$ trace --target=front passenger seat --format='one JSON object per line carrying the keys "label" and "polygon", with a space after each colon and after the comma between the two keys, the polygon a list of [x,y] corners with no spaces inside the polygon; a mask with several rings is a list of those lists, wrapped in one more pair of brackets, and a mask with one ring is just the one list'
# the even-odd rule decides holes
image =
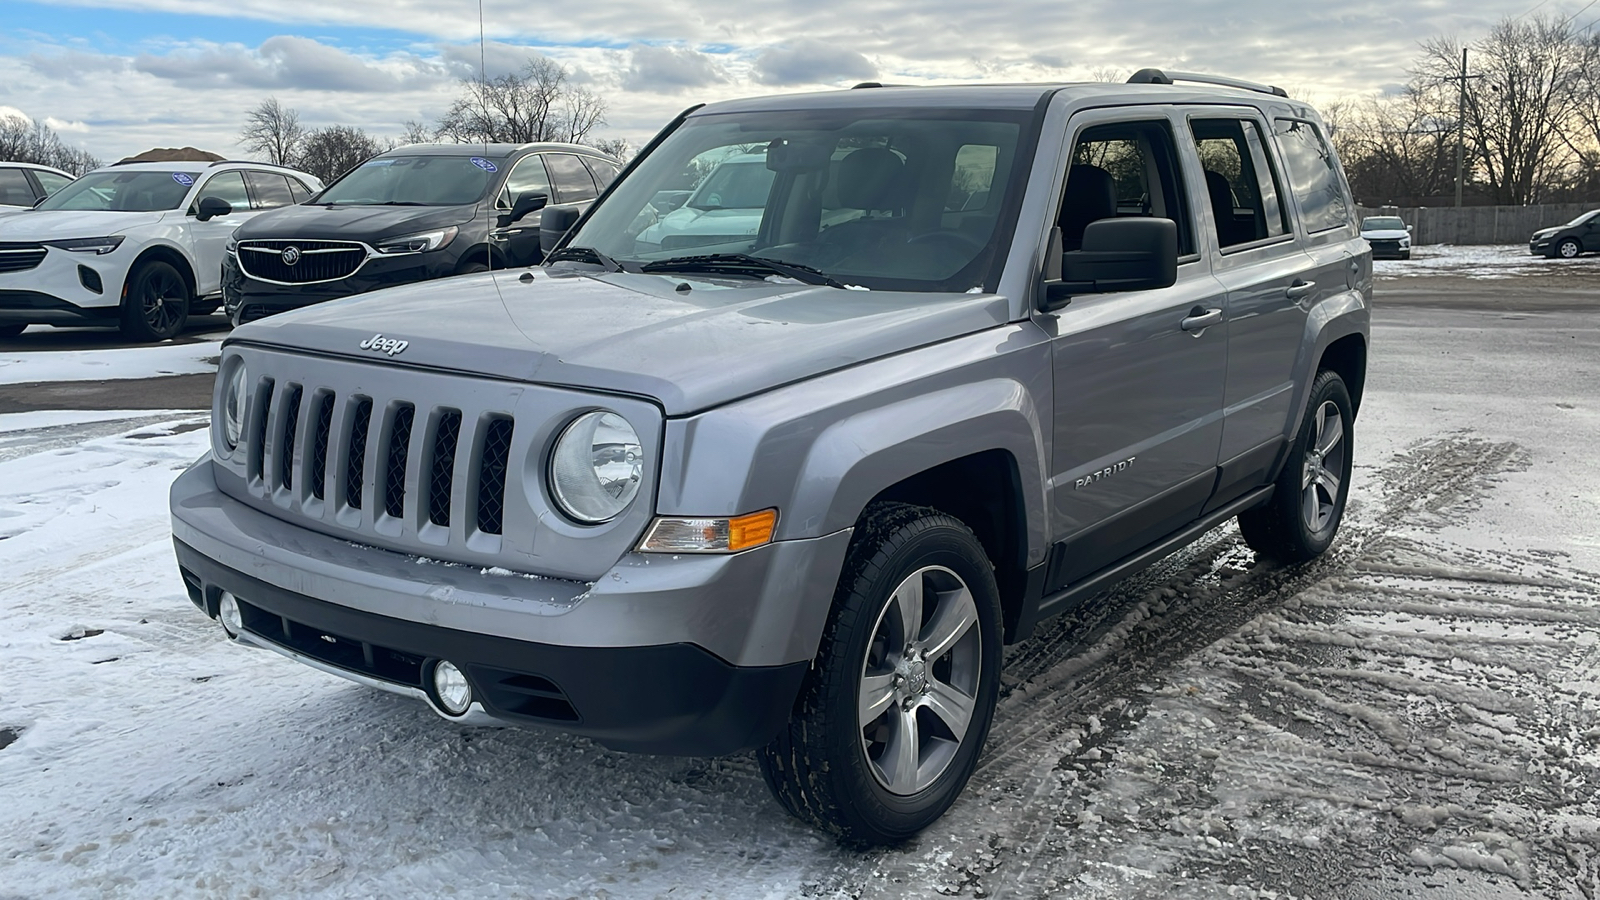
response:
{"label": "front passenger seat", "polygon": [[1072,251],[1081,249],[1085,229],[1091,222],[1115,217],[1117,213],[1116,189],[1114,180],[1108,171],[1100,167],[1086,164],[1077,164],[1070,168],[1065,186],[1061,212],[1058,222],[1062,232],[1063,251]]}

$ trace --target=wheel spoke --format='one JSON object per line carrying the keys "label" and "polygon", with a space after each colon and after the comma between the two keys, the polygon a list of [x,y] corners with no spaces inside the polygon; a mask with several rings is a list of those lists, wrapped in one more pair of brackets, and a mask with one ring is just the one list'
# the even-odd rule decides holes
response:
{"label": "wheel spoke", "polygon": [[1343,438],[1342,417],[1335,415],[1320,426],[1316,446],[1316,452],[1325,458]]}
{"label": "wheel spoke", "polygon": [[952,686],[936,679],[930,678],[930,690],[927,696],[927,707],[946,724],[959,741],[964,740],[977,702]]}
{"label": "wheel spoke", "polygon": [[882,675],[868,675],[863,678],[860,688],[858,721],[860,726],[864,727],[878,719],[894,700],[893,674]]}
{"label": "wheel spoke", "polygon": [[1303,492],[1303,516],[1306,526],[1314,531],[1318,529],[1320,504],[1314,484]]}
{"label": "wheel spoke", "polygon": [[915,711],[897,710],[891,717],[891,733],[881,760],[884,765],[884,775],[891,789],[900,794],[909,794],[916,791],[918,766],[920,759],[919,732]]}
{"label": "wheel spoke", "polygon": [[901,644],[895,650],[902,652],[917,639],[921,626],[924,598],[924,580],[922,572],[918,572],[909,577],[897,588],[894,599],[898,607],[901,623]]}
{"label": "wheel spoke", "polygon": [[929,662],[936,660],[950,650],[977,622],[977,610],[970,591],[963,585],[958,590],[936,594],[938,604],[933,617],[926,630],[924,644]]}
{"label": "wheel spoke", "polygon": [[1318,467],[1316,482],[1326,490],[1330,503],[1337,503],[1341,482],[1339,477],[1332,471],[1325,467]]}

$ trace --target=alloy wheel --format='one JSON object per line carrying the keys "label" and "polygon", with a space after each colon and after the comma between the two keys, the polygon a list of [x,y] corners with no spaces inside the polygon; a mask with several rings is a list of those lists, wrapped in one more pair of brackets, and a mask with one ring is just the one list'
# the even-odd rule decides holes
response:
{"label": "alloy wheel", "polygon": [[157,269],[142,282],[140,302],[142,315],[150,330],[158,334],[167,334],[173,330],[185,314],[187,301],[185,286],[175,274]]}
{"label": "alloy wheel", "polygon": [[1338,405],[1329,399],[1318,407],[1315,418],[1313,438],[1305,453],[1302,471],[1302,515],[1307,529],[1316,534],[1325,529],[1337,511],[1346,451],[1343,422]]}

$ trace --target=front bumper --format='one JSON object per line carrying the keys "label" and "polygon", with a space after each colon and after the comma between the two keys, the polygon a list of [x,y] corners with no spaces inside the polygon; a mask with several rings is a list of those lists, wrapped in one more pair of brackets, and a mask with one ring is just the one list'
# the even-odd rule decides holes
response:
{"label": "front bumper", "polygon": [[294,309],[361,293],[445,276],[453,273],[455,262],[447,250],[393,257],[371,257],[352,275],[338,280],[299,285],[289,285],[262,281],[245,275],[234,256],[225,256],[222,272],[223,293],[227,315],[235,325]]}
{"label": "front bumper", "polygon": [[779,543],[732,556],[629,556],[594,585],[500,574],[491,570],[427,561],[314,533],[255,510],[215,490],[208,457],[177,479],[172,490],[173,531],[180,568],[192,601],[214,619],[223,590],[240,598],[248,643],[260,644],[351,679],[414,695],[425,693],[429,663],[446,658],[466,672],[486,718],[540,725],[589,736],[614,749],[684,755],[721,755],[763,745],[785,724],[821,632],[850,533]]}
{"label": "front bumper", "polygon": [[16,323],[74,325],[97,324],[116,317],[127,272],[123,255],[134,256],[126,249],[101,256],[49,248],[37,266],[19,271],[0,273],[0,324]]}
{"label": "front bumper", "polygon": [[1553,237],[1547,237],[1530,240],[1529,247],[1530,254],[1534,255],[1547,256],[1552,254],[1553,250]]}

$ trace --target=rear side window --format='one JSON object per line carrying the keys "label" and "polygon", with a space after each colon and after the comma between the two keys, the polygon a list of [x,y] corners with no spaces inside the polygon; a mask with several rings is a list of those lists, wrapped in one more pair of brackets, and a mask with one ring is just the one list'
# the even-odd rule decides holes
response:
{"label": "rear side window", "polygon": [[290,190],[293,203],[299,203],[310,197],[313,192],[305,185],[297,179],[292,177],[287,177],[288,186]]}
{"label": "rear side window", "polygon": [[72,181],[72,179],[52,172],[35,170],[34,175],[42,187],[47,196],[54,193]]}
{"label": "rear side window", "polygon": [[0,168],[0,205],[19,207],[32,207],[36,198],[33,188],[23,170],[16,168]]}
{"label": "rear side window", "polygon": [[573,154],[552,153],[545,155],[545,162],[563,203],[579,202],[595,198],[598,194],[594,181],[580,158]]}
{"label": "rear side window", "polygon": [[271,209],[293,204],[294,202],[286,177],[277,173],[254,171],[246,171],[245,177],[254,199],[252,206],[256,209]]}
{"label": "rear side window", "polygon": [[1220,247],[1226,248],[1288,234],[1288,220],[1259,126],[1249,119],[1194,119],[1191,126],[1206,179],[1206,189],[1217,230]]}
{"label": "rear side window", "polygon": [[1069,251],[1080,248],[1084,231],[1091,222],[1104,218],[1149,217],[1172,219],[1177,225],[1180,257],[1194,253],[1196,246],[1181,179],[1172,130],[1165,120],[1110,123],[1085,129],[1074,148],[1058,223],[1062,229],[1063,247]]}
{"label": "rear side window", "polygon": [[581,158],[589,169],[597,186],[603,190],[616,178],[620,171],[618,167],[606,161],[588,157]]}
{"label": "rear side window", "polygon": [[1273,126],[1283,157],[1288,179],[1299,205],[1301,218],[1307,232],[1313,233],[1347,225],[1351,220],[1351,208],[1333,153],[1315,125],[1304,120],[1276,119]]}

